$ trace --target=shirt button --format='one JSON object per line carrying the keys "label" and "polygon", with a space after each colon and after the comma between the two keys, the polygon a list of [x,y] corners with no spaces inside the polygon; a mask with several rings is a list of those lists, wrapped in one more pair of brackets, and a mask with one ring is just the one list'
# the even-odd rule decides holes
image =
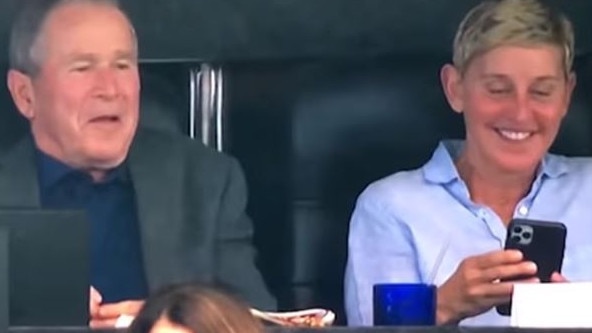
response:
{"label": "shirt button", "polygon": [[527,215],[528,211],[528,208],[525,206],[521,206],[518,211],[520,215],[524,215],[523,216]]}
{"label": "shirt button", "polygon": [[488,213],[487,212],[485,209],[480,209],[478,212],[479,217],[484,219],[487,218]]}

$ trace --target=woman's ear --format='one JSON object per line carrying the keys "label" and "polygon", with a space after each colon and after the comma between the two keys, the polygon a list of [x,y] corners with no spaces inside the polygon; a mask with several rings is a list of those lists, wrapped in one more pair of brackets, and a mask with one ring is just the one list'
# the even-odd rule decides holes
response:
{"label": "woman's ear", "polygon": [[455,112],[462,113],[464,108],[463,103],[463,94],[462,79],[461,74],[456,67],[450,64],[445,64],[442,68],[440,72],[440,78],[443,90],[446,96],[448,102],[450,106]]}

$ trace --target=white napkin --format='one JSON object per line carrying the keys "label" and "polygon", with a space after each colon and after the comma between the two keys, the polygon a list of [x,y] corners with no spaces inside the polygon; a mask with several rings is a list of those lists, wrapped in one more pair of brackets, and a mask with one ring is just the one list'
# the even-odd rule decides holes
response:
{"label": "white napkin", "polygon": [[264,312],[252,308],[251,313],[256,317],[262,320],[283,326],[315,327],[320,327],[331,326],[335,319],[335,315],[331,310],[317,308],[285,312]]}
{"label": "white napkin", "polygon": [[131,324],[135,318],[135,317],[131,315],[127,315],[123,314],[124,315],[120,315],[116,321],[115,326],[115,328],[128,328]]}

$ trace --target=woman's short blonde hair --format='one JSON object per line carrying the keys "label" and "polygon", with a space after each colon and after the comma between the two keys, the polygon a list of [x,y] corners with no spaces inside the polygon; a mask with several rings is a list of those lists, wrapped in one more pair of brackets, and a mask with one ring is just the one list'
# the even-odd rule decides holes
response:
{"label": "woman's short blonde hair", "polygon": [[453,63],[460,72],[464,73],[474,58],[496,47],[504,45],[534,45],[547,44],[559,47],[564,53],[564,67],[566,74],[571,72],[574,56],[574,34],[572,25],[566,16],[553,10],[539,1],[535,0],[499,0],[495,1],[485,1],[470,10],[461,23],[455,36],[453,50]]}

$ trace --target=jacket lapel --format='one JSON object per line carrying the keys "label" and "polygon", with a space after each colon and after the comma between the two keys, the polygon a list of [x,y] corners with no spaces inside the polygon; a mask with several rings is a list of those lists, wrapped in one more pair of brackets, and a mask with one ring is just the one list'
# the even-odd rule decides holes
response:
{"label": "jacket lapel", "polygon": [[181,201],[182,173],[177,161],[167,158],[169,152],[163,151],[162,144],[159,139],[139,131],[130,150],[129,161],[129,166],[135,193],[136,203],[146,277],[150,289],[153,290],[173,281],[176,277],[181,276],[180,267],[174,260],[179,254],[177,240],[178,230],[174,230],[175,226],[182,225],[179,221],[182,217]]}
{"label": "jacket lapel", "polygon": [[30,136],[27,136],[20,141],[10,150],[3,156],[0,162],[0,207],[21,208],[40,208],[40,201],[38,179],[35,163],[35,150],[33,141]]}
{"label": "jacket lapel", "polygon": [[[202,263],[203,267],[188,267],[196,265],[194,261],[190,262],[181,254],[184,250],[182,245],[184,220],[184,170],[183,159],[175,152],[169,151],[170,147],[162,142],[162,138],[147,131],[138,131],[129,153],[128,162],[135,194],[137,214],[142,245],[143,258],[147,281],[150,289],[153,290],[169,283],[195,278],[196,271],[200,271],[207,281],[211,274],[207,274],[209,265],[201,260],[194,260]],[[17,208],[41,208],[37,172],[35,162],[35,150],[32,138],[28,136],[19,142],[0,159],[0,209],[4,207]]]}

